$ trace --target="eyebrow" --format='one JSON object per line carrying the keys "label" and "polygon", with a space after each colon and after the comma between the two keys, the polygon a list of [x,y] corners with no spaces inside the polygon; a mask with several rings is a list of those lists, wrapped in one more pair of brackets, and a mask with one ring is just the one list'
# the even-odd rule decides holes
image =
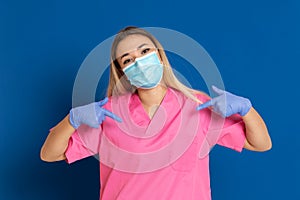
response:
{"label": "eyebrow", "polygon": [[[140,45],[136,48],[138,49],[142,48],[144,46],[149,44],[146,43],[144,43]],[[120,59],[121,59],[126,56],[130,54],[128,53],[126,53],[122,55]]]}

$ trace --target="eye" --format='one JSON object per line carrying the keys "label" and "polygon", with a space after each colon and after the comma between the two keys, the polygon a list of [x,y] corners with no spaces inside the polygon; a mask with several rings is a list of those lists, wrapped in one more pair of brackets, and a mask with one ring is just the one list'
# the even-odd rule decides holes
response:
{"label": "eye", "polygon": [[133,59],[129,58],[127,60],[126,58],[123,62],[123,65],[126,65],[132,62]]}
{"label": "eye", "polygon": [[143,49],[141,53],[141,54],[145,54],[149,52],[150,50],[150,48],[145,48],[147,49]]}

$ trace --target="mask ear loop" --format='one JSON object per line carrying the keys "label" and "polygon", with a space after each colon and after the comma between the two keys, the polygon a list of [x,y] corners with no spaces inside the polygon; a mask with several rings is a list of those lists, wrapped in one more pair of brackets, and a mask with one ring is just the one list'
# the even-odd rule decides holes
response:
{"label": "mask ear loop", "polygon": [[164,66],[164,64],[161,56],[159,52],[159,49],[157,48],[156,47],[154,53],[155,51],[158,56],[161,64]]}
{"label": "mask ear loop", "polygon": [[163,74],[161,79],[159,83],[159,85],[163,87],[168,88],[164,80],[165,63],[164,65],[162,58],[159,52],[159,49],[157,48],[155,48],[155,51],[158,56],[161,66],[162,64],[163,70]]}

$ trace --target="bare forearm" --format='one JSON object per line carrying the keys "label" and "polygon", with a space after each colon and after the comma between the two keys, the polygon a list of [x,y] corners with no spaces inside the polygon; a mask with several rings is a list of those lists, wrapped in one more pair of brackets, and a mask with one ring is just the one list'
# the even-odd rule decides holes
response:
{"label": "bare forearm", "polygon": [[245,122],[246,130],[246,137],[249,144],[255,149],[252,150],[263,151],[271,149],[272,145],[271,139],[268,132],[267,128],[263,120],[256,110],[252,107],[248,113],[244,116],[243,117],[243,121]]}
{"label": "bare forearm", "polygon": [[40,156],[42,160],[50,162],[55,161],[66,159],[64,154],[68,145],[68,142],[72,134],[75,130],[71,125],[69,122],[69,115],[68,115],[52,129],[48,135],[44,144],[41,149]]}

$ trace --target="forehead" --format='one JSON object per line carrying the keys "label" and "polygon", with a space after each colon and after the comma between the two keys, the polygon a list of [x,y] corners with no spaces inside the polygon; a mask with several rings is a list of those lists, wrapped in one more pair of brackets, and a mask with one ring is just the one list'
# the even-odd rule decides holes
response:
{"label": "forehead", "polygon": [[135,34],[137,35],[130,35],[125,38],[119,42],[119,43],[116,49],[116,58],[120,57],[121,56],[126,53],[128,53],[137,49],[137,47],[144,43],[148,44],[147,46],[155,47],[155,46],[151,40],[147,37],[143,35]]}

